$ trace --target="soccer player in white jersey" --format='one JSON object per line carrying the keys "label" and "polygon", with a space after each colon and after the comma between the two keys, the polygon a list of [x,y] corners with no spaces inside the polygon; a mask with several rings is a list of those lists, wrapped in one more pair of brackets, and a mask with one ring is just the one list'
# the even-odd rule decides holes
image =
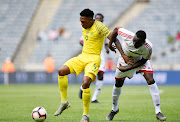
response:
{"label": "soccer player in white jersey", "polygon": [[[120,54],[117,65],[115,76],[116,81],[114,86],[113,88],[112,97],[112,101],[113,103],[111,112],[107,115],[106,120],[113,120],[114,116],[119,112],[118,103],[119,97],[121,93],[121,89],[123,85],[124,81],[126,77],[131,78],[132,78],[135,71],[142,74],[146,80],[149,87],[150,91],[154,104],[156,116],[156,118],[162,121],[168,119],[161,113],[160,104],[160,98],[159,94],[158,87],[153,77],[153,72],[152,67],[150,63],[150,59],[152,51],[152,43],[147,39],[146,38],[146,34],[144,31],[140,30],[135,33],[135,34],[132,32],[121,27],[119,28],[114,28],[113,33],[109,43],[109,46],[110,50],[115,51],[115,49],[112,45],[113,41],[116,45],[116,48],[119,50]],[[120,42],[116,39],[117,35],[119,35],[122,39]]]}
{"label": "soccer player in white jersey", "polygon": [[[97,98],[103,85],[103,77],[105,70],[105,50],[106,51],[107,54],[109,54],[108,41],[105,37],[104,46],[105,49],[106,50],[102,49],[101,53],[100,57],[101,55],[101,62],[99,70],[97,77],[96,86],[93,96],[91,100],[91,103],[99,103],[99,100],[98,102]],[[102,21],[104,21],[104,17],[101,13],[97,13],[95,16],[95,19],[98,21],[104,22]],[[82,94],[83,92],[82,87],[81,85],[79,93],[79,96],[82,100]],[[83,41],[84,43],[83,35],[80,40],[80,43],[83,47]]]}

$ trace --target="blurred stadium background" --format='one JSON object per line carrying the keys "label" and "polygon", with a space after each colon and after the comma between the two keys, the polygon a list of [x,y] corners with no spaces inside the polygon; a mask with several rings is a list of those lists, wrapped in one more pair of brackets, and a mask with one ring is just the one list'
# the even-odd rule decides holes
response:
{"label": "blurred stadium background", "polygon": [[[32,122],[31,113],[34,107],[41,106],[45,107],[48,113],[47,122],[76,122],[81,119],[82,109],[82,100],[79,99],[78,95],[80,83],[82,83],[83,73],[77,76],[74,74],[68,75],[69,81],[68,99],[72,105],[71,109],[66,111],[61,117],[54,117],[53,114],[59,105],[60,99],[59,91],[57,83],[57,79],[58,75],[57,71],[63,63],[72,57],[77,55],[81,52],[82,48],[79,43],[81,35],[81,24],[79,20],[79,13],[86,8],[90,8],[95,13],[102,13],[105,18],[103,23],[111,29],[120,26],[128,29],[134,32],[140,29],[147,31],[147,37],[153,44],[153,50],[151,62],[154,70],[154,77],[159,87],[161,99],[161,106],[163,112],[170,122],[180,121],[180,103],[179,105],[180,97],[179,92],[180,80],[179,76],[180,72],[180,40],[177,34],[180,30],[180,0],[0,0],[0,68],[2,68],[5,61],[10,59],[15,66],[15,73],[4,73],[0,70],[0,121],[5,122]],[[120,114],[113,119],[116,121],[135,121],[139,122],[156,121],[154,111],[152,100],[145,79],[140,75],[135,75],[131,80],[127,79],[123,88],[123,93],[119,104],[120,110]],[[111,108],[111,100],[112,88],[114,81],[115,68],[119,53],[110,52],[110,54],[106,55],[107,62],[106,66],[107,70],[104,76],[104,86],[98,98],[102,104],[91,104],[91,122],[104,121]],[[49,54],[55,61],[55,71],[51,73],[47,73],[44,65],[44,61]],[[114,64],[109,70],[108,61],[112,61]],[[91,95],[93,92],[96,85],[91,85]],[[5,84],[10,84],[9,86],[3,85],[5,80]],[[131,85],[141,85],[139,86],[129,86]]]}
{"label": "blurred stadium background", "polygon": [[[82,48],[79,43],[79,40],[81,36],[81,25],[79,19],[79,13],[85,8],[89,8],[95,12],[93,13],[102,13],[105,17],[104,24],[112,30],[115,27],[123,27],[135,32],[140,29],[147,31],[147,37],[153,44],[153,52],[151,62],[155,72],[154,76],[158,84],[180,84],[178,76],[180,73],[180,40],[176,39],[177,34],[180,30],[180,0],[97,0],[27,0],[0,0],[0,67],[2,67],[5,60],[9,57],[15,65],[15,73],[9,73],[9,82],[12,83],[24,84],[29,83],[57,83],[57,69],[61,67],[63,63],[72,57],[78,55]],[[55,72],[51,73],[46,73],[44,64],[43,63],[45,59],[49,54],[55,59]],[[111,71],[106,71],[104,80],[105,84],[114,84],[114,70],[112,67]],[[135,75],[132,80],[127,80],[126,84],[146,84],[145,80],[140,75]],[[81,83],[82,81],[83,74],[78,75],[80,76],[70,75],[70,83]],[[119,55],[112,52],[106,56],[106,59],[111,60],[116,64]],[[4,73],[0,72],[0,84],[4,84]],[[172,40],[167,40],[171,37],[172,35]]]}

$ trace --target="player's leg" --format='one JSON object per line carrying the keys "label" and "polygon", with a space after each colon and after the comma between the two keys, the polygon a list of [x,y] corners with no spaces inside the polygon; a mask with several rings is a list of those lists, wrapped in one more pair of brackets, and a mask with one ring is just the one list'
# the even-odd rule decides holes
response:
{"label": "player's leg", "polygon": [[60,115],[64,110],[70,107],[70,105],[67,100],[67,94],[68,80],[67,75],[70,74],[70,70],[68,66],[64,65],[58,70],[58,82],[61,95],[61,104],[59,108],[58,109],[54,114],[56,116]]}
{"label": "player's leg", "polygon": [[68,80],[67,75],[70,74],[70,70],[68,66],[64,65],[58,70],[58,79],[59,87],[61,94],[61,100],[62,102],[66,102],[67,100],[67,94]]}
{"label": "player's leg", "polygon": [[83,81],[82,87],[83,89],[83,100],[84,110],[83,115],[88,115],[89,113],[89,107],[91,94],[90,93],[90,88],[89,88],[92,81],[92,79],[88,76],[84,76]]}
{"label": "player's leg", "polygon": [[99,103],[97,100],[97,98],[102,88],[103,84],[103,77],[105,70],[106,61],[105,60],[105,56],[103,51],[101,51],[101,56],[100,54],[101,58],[101,62],[98,73],[97,77],[96,86],[93,96],[91,100],[92,103]]}
{"label": "player's leg", "polygon": [[116,82],[114,86],[113,85],[112,99],[112,108],[111,112],[107,115],[106,120],[113,120],[114,116],[119,112],[118,105],[119,97],[121,93],[121,89],[124,83],[125,78],[116,78]]}
{"label": "player's leg", "polygon": [[[93,61],[89,63],[89,60],[88,63],[84,69],[85,73],[84,75],[82,87],[83,89],[83,93],[82,97],[83,101],[83,116],[81,120],[83,122],[89,122],[89,111],[90,99],[91,95],[90,90],[90,86],[91,82],[94,82],[96,78],[97,73],[98,75],[98,71],[100,64],[100,57],[95,56]],[[92,56],[91,58],[93,58]]]}
{"label": "player's leg", "polygon": [[89,107],[91,94],[90,93],[90,88],[89,88],[92,81],[92,78],[93,80],[95,76],[93,75],[95,74],[88,73],[87,75],[86,73],[83,79],[83,85],[82,83],[83,92],[82,96],[83,102],[83,116],[81,120],[81,122],[89,122]]}
{"label": "player's leg", "polygon": [[93,96],[91,100],[92,103],[99,103],[97,100],[97,98],[100,92],[103,85],[103,78],[104,72],[103,71],[99,71],[97,77],[96,86]]}
{"label": "player's leg", "polygon": [[82,99],[83,89],[81,84],[79,92],[79,98]]}
{"label": "player's leg", "polygon": [[61,95],[61,104],[57,111],[56,111],[54,115],[56,116],[60,115],[63,111],[69,107],[70,107],[70,105],[67,100],[67,94],[68,80],[67,75],[71,73],[73,73],[80,74],[83,70],[83,64],[80,63],[78,57],[75,57],[71,59],[66,62],[58,71],[58,79],[59,87]]}
{"label": "player's leg", "polygon": [[150,91],[154,104],[156,116],[156,118],[162,121],[167,119],[162,113],[160,107],[160,97],[158,87],[153,77],[153,73],[149,73],[145,72],[144,75],[145,78],[149,87]]}
{"label": "player's leg", "polygon": [[[113,119],[116,113],[117,115],[118,111],[119,113],[118,104],[119,97],[121,93],[121,89],[124,83],[125,78],[127,77],[132,78],[135,71],[133,68],[133,70],[125,71],[127,72],[122,72],[118,69],[116,68],[115,78],[116,80],[114,87],[113,85],[112,100],[112,108],[111,112],[107,115],[106,120],[113,120]],[[120,56],[117,63],[117,67],[119,67],[119,63],[120,64],[124,66],[128,65],[124,62],[124,59]]]}

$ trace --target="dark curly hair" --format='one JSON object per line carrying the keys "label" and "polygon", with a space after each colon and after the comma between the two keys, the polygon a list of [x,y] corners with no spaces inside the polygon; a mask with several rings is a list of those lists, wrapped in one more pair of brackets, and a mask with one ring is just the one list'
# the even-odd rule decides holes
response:
{"label": "dark curly hair", "polygon": [[136,32],[136,36],[141,39],[144,40],[146,39],[146,35],[145,31],[141,30],[140,30]]}
{"label": "dark curly hair", "polygon": [[83,9],[85,10],[81,11],[80,16],[90,17],[93,18],[94,14],[94,12],[92,10],[88,9]]}

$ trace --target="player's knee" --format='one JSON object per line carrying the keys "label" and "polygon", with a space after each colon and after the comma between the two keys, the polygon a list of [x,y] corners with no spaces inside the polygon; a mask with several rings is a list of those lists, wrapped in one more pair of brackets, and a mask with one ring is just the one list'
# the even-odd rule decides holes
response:
{"label": "player's knee", "polygon": [[70,70],[68,66],[64,65],[59,69],[58,68],[58,72],[59,76],[64,76],[70,74]]}
{"label": "player's knee", "polygon": [[91,79],[90,77],[85,76],[83,79],[83,81],[82,88],[85,89],[89,88],[92,80]]}
{"label": "player's knee", "polygon": [[115,86],[118,87],[122,87],[124,83],[124,81],[122,80],[116,80]]}
{"label": "player's knee", "polygon": [[58,69],[58,72],[59,76],[64,76],[63,70],[62,69]]}
{"label": "player's knee", "polygon": [[115,83],[115,86],[118,87],[122,87],[123,85],[123,83]]}
{"label": "player's knee", "polygon": [[103,73],[102,72],[98,72],[98,80],[103,80]]}
{"label": "player's knee", "polygon": [[152,78],[147,80],[148,85],[151,85],[155,83],[154,79]]}
{"label": "player's knee", "polygon": [[88,83],[83,83],[82,86],[83,90],[84,89],[90,88],[89,87]]}
{"label": "player's knee", "polygon": [[85,89],[89,88],[90,84],[89,82],[83,82],[82,87],[84,89]]}

